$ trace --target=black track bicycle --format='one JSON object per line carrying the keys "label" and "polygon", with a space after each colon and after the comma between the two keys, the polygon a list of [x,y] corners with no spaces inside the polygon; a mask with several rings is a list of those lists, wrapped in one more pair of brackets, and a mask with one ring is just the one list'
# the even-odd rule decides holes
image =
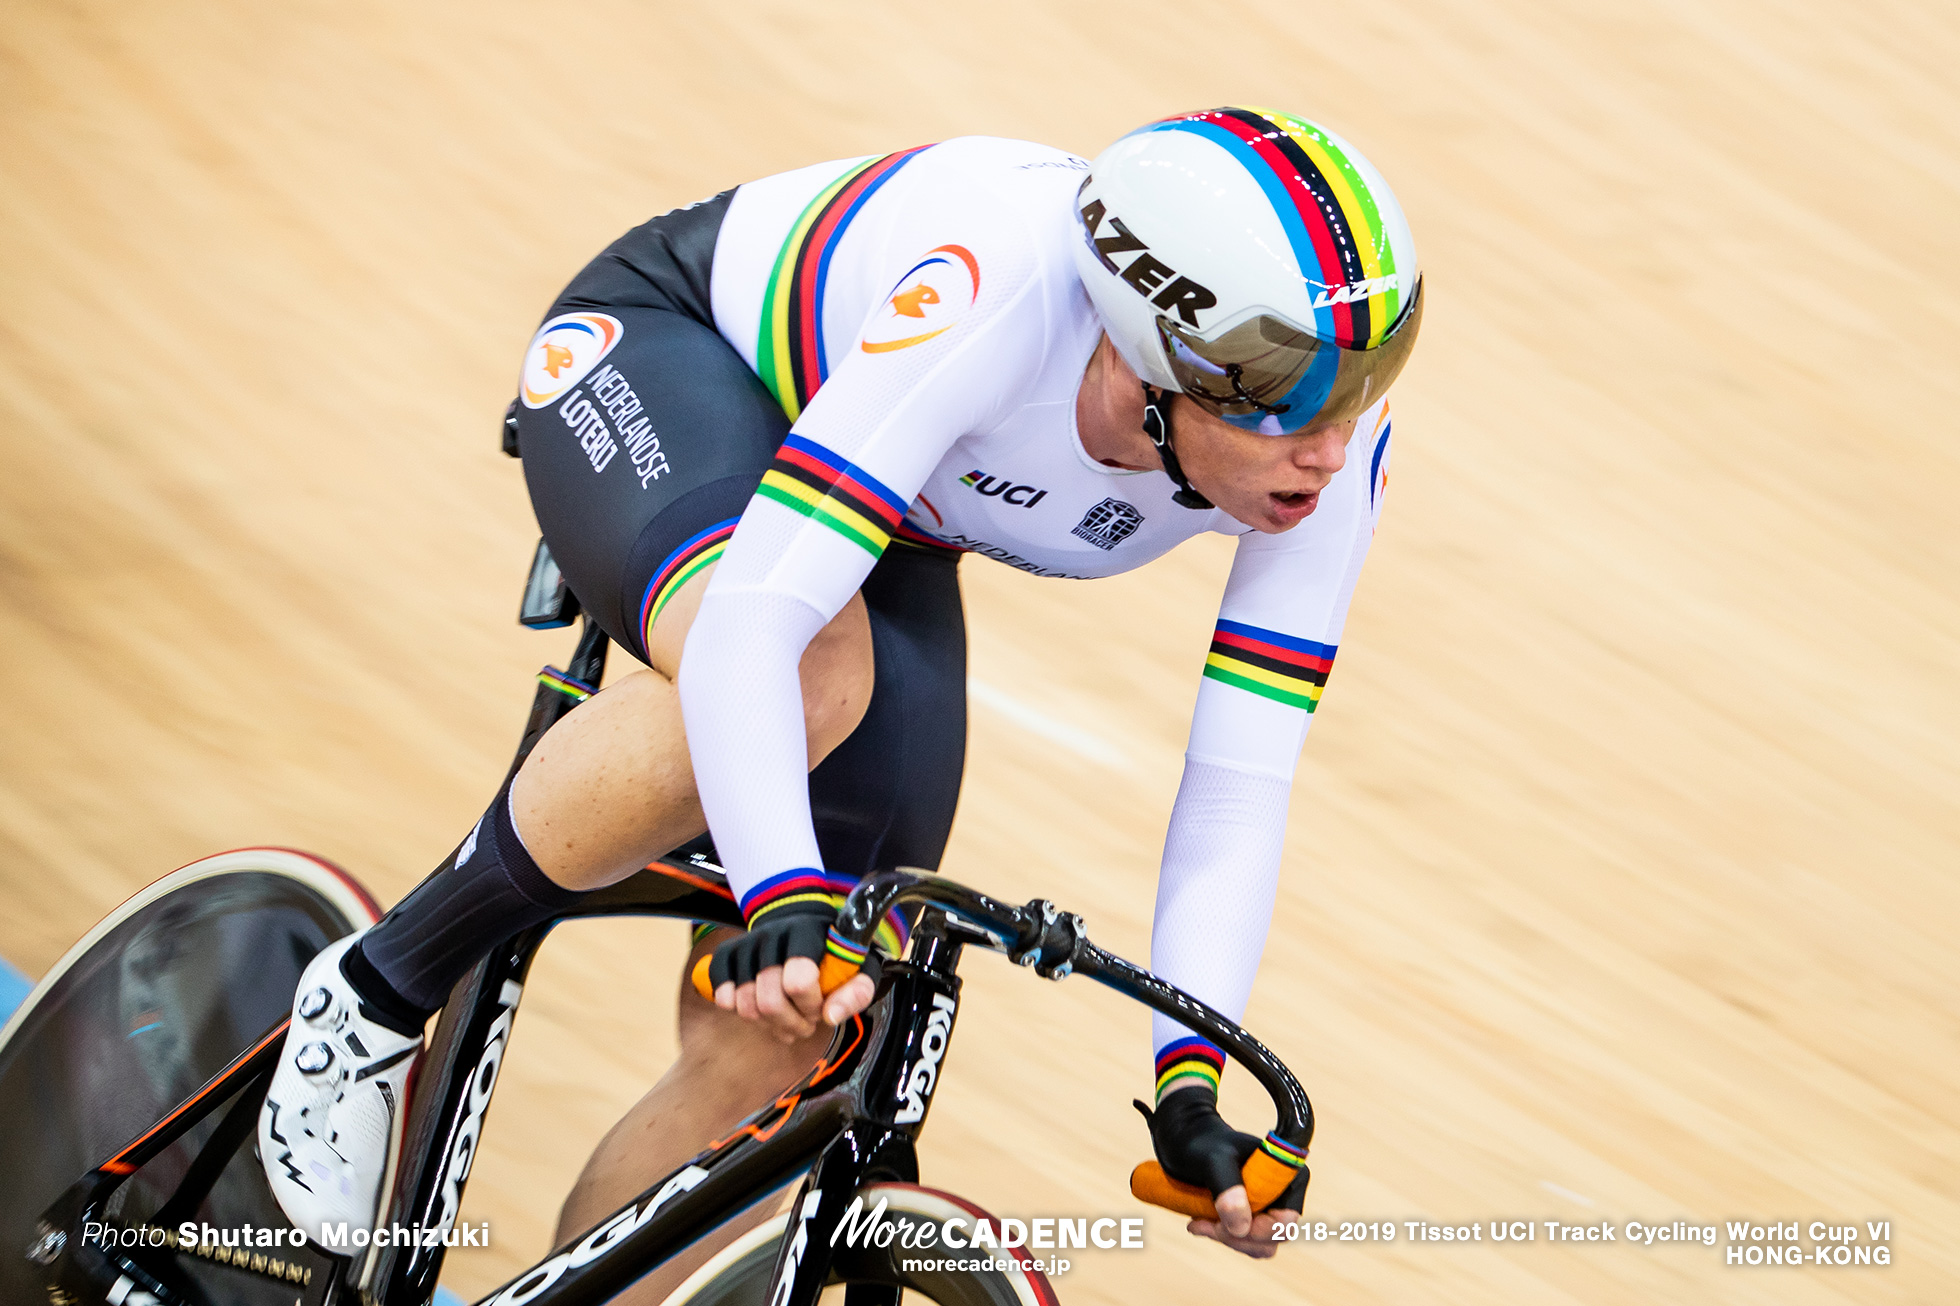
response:
{"label": "black track bicycle", "polygon": [[[534,953],[555,925],[587,916],[654,915],[742,926],[731,891],[706,850],[678,853],[581,900],[561,917],[502,942],[452,990],[413,1082],[376,1229],[394,1232],[363,1247],[296,1246],[249,1141],[289,1020],[290,997],[306,964],[324,945],[378,918],[377,904],[346,872],[311,854],[261,847],[212,856],[160,879],[109,916],[55,964],[0,1033],[0,1300],[78,1306],[424,1306],[433,1298]],[[788,1208],[723,1249],[668,1297],[668,1306],[810,1306],[828,1285],[845,1284],[847,1306],[896,1306],[906,1291],[947,1306],[1055,1303],[1055,1294],[1033,1253],[971,1251],[1000,1241],[1001,1223],[963,1198],[920,1186],[915,1149],[957,1020],[962,957],[970,947],[994,951],[1052,981],[1083,974],[1219,1043],[1271,1096],[1277,1115],[1274,1144],[1304,1154],[1313,1131],[1311,1104],[1287,1067],[1231,1020],[1087,939],[1081,919],[1042,900],[1015,907],[944,878],[889,869],[865,878],[847,898],[835,929],[840,951],[863,955],[887,911],[905,907],[917,917],[904,958],[885,961],[872,1006],[839,1028],[823,1060],[771,1104],[587,1232],[480,1300],[479,1306],[571,1306],[604,1302],[728,1219],[801,1179]],[[549,726],[594,692],[603,674],[608,637],[586,618],[569,672],[544,669],[513,771]],[[578,608],[541,543],[519,619],[538,628],[572,624]],[[1212,1215],[1209,1193],[1174,1182],[1148,1161],[1131,1178],[1137,1197],[1190,1214]],[[1256,1151],[1244,1175],[1256,1210],[1276,1198],[1295,1172]],[[825,989],[844,983],[857,968],[828,957]],[[878,1237],[881,1223],[913,1232]]]}

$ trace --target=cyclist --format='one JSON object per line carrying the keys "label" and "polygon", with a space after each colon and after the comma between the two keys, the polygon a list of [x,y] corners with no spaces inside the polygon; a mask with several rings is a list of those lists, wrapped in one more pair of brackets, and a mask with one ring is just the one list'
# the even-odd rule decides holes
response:
{"label": "cyclist", "polygon": [[[579,1232],[758,1107],[814,1062],[825,1032],[870,1002],[868,976],[822,998],[815,966],[843,892],[874,867],[939,864],[964,765],[965,639],[955,564],[972,551],[1040,576],[1091,579],[1131,570],[1207,530],[1237,537],[1164,850],[1151,946],[1153,970],[1236,1019],[1244,1009],[1270,921],[1291,779],[1382,503],[1390,429],[1385,396],[1420,328],[1421,282],[1408,224],[1382,176],[1350,144],[1312,121],[1266,110],[1227,108],[1159,120],[1125,136],[1093,162],[1020,141],[972,138],[769,176],[653,219],[615,242],[571,282],[531,341],[514,410],[526,478],[546,541],[585,610],[643,663],[552,729],[450,857],[376,926],[321,953],[300,984],[291,1032],[259,1123],[272,1189],[300,1228],[370,1225],[423,1024],[488,947],[709,830],[750,928],[700,933],[689,961],[712,949],[715,1005],[681,987],[681,1058],[597,1149],[564,1209],[560,1236]],[[1229,1129],[1215,1109],[1221,1050],[1157,1016],[1154,1148],[1171,1175],[1213,1190],[1221,1218],[1192,1229],[1257,1255],[1270,1253],[1236,1175],[1257,1140]],[[895,916],[880,930],[883,950],[902,948],[906,924]]]}

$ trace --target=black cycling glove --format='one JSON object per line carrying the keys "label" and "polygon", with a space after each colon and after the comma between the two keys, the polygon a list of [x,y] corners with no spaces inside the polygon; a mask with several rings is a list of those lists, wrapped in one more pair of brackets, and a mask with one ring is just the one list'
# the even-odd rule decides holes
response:
{"label": "black cycling glove", "polygon": [[717,990],[729,981],[739,986],[752,982],[761,971],[784,964],[791,957],[804,957],[821,964],[829,928],[836,919],[836,910],[821,902],[791,903],[766,913],[749,931],[717,947],[710,965],[710,985]]}
{"label": "black cycling glove", "polygon": [[[1168,1177],[1209,1190],[1215,1196],[1243,1182],[1240,1172],[1248,1158],[1260,1147],[1259,1138],[1232,1129],[1219,1115],[1214,1095],[1204,1087],[1192,1086],[1169,1092],[1160,1102],[1154,1114],[1141,1100],[1133,1103],[1148,1123],[1156,1158]],[[1304,1167],[1269,1209],[1301,1211],[1309,1176]]]}

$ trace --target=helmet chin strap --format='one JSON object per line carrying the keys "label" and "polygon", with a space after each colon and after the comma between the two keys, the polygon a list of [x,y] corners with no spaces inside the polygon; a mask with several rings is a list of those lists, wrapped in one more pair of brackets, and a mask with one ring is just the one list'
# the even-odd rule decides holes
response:
{"label": "helmet chin strap", "polygon": [[1173,432],[1170,415],[1170,392],[1155,388],[1145,381],[1142,385],[1145,401],[1142,429],[1160,455],[1164,471],[1178,488],[1172,500],[1183,508],[1208,511],[1216,506],[1193,487],[1184,473],[1172,444]]}

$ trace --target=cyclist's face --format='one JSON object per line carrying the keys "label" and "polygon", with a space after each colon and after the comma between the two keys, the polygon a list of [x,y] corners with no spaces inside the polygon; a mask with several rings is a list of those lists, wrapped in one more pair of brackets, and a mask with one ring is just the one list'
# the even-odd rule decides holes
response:
{"label": "cyclist's face", "polygon": [[1246,432],[1204,411],[1185,395],[1173,398],[1173,423],[1176,453],[1191,484],[1230,516],[1266,534],[1286,532],[1316,509],[1320,493],[1345,464],[1347,446],[1358,418],[1278,436]]}

